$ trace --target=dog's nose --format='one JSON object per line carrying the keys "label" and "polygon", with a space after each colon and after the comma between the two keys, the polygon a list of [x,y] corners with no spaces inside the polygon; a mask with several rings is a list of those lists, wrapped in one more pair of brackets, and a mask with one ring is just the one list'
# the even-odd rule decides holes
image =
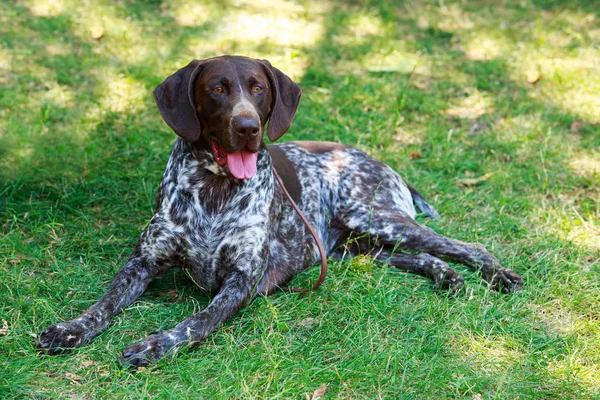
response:
{"label": "dog's nose", "polygon": [[234,129],[237,134],[241,136],[256,137],[260,130],[260,123],[257,118],[242,116],[234,117],[233,124]]}

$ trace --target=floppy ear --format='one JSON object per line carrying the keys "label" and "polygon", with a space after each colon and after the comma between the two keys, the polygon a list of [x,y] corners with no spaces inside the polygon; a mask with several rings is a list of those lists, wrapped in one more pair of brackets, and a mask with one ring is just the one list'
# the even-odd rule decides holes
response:
{"label": "floppy ear", "polygon": [[270,117],[268,124],[267,134],[270,140],[274,142],[280,138],[290,127],[293,119],[298,107],[302,93],[300,87],[287,76],[278,69],[274,67],[266,60],[261,60],[266,69],[271,88],[272,101]]}
{"label": "floppy ear", "polygon": [[201,126],[196,113],[196,109],[194,101],[194,83],[200,72],[203,61],[199,60],[194,60],[186,66],[180,69],[156,87],[153,93],[160,112],[167,125],[178,135],[189,142],[195,142],[201,137]]}

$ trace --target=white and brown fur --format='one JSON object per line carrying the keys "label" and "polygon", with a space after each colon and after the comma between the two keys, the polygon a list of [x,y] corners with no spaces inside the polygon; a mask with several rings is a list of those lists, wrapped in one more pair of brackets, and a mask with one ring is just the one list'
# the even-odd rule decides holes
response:
{"label": "white and brown fur", "polygon": [[[117,273],[104,296],[76,319],[50,326],[41,335],[39,347],[52,354],[87,343],[107,327],[112,316],[130,304],[144,292],[152,279],[175,267],[186,268],[196,283],[214,296],[208,307],[168,330],[160,331],[124,349],[121,360],[136,367],[153,362],[185,345],[200,342],[258,295],[271,293],[320,259],[315,242],[274,180],[273,165],[283,178],[285,185],[321,238],[329,258],[367,253],[398,268],[429,277],[439,289],[458,290],[463,284],[463,278],[443,260],[456,261],[480,271],[492,288],[504,292],[519,290],[522,286],[521,277],[502,266],[483,246],[446,238],[415,222],[415,204],[430,217],[437,217],[437,212],[391,168],[352,147],[327,142],[295,142],[266,146],[262,140],[263,128],[269,119],[268,136],[274,142],[289,128],[300,99],[300,88],[286,76],[267,62],[240,57],[219,57],[202,61],[194,61],[163,82],[154,93],[165,122],[180,136],[175,142],[160,185],[155,213],[126,265]],[[245,147],[258,152],[257,172],[251,179],[234,179],[224,167],[216,163],[208,144],[215,139],[230,152]],[[227,86],[223,96],[210,88],[216,83]],[[263,85],[266,91],[260,96],[252,91],[252,85]]]}

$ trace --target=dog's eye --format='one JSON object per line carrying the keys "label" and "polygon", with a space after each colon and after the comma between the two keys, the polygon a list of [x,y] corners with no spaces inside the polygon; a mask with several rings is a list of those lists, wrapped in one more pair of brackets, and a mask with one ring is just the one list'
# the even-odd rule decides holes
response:
{"label": "dog's eye", "polygon": [[218,93],[220,94],[224,93],[224,88],[220,86],[216,86],[218,87],[215,87],[211,89],[214,93]]}
{"label": "dog's eye", "polygon": [[254,86],[252,90],[253,90],[254,93],[259,93],[263,91],[263,87],[259,85],[255,85],[257,86]]}

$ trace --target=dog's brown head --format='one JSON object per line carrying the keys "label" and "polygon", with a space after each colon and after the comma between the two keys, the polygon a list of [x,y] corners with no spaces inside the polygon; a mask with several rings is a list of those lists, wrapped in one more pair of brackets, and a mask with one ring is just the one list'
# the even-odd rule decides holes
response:
{"label": "dog's brown head", "polygon": [[270,141],[276,141],[289,129],[300,101],[301,89],[292,80],[265,60],[257,60],[239,56],[225,56],[202,60],[195,60],[168,78],[153,91],[159,109],[164,120],[177,134],[190,143],[202,141],[211,149],[216,162],[221,166],[225,166],[236,179],[249,179],[256,173],[257,153],[261,147],[264,126],[269,121],[267,133]]}

